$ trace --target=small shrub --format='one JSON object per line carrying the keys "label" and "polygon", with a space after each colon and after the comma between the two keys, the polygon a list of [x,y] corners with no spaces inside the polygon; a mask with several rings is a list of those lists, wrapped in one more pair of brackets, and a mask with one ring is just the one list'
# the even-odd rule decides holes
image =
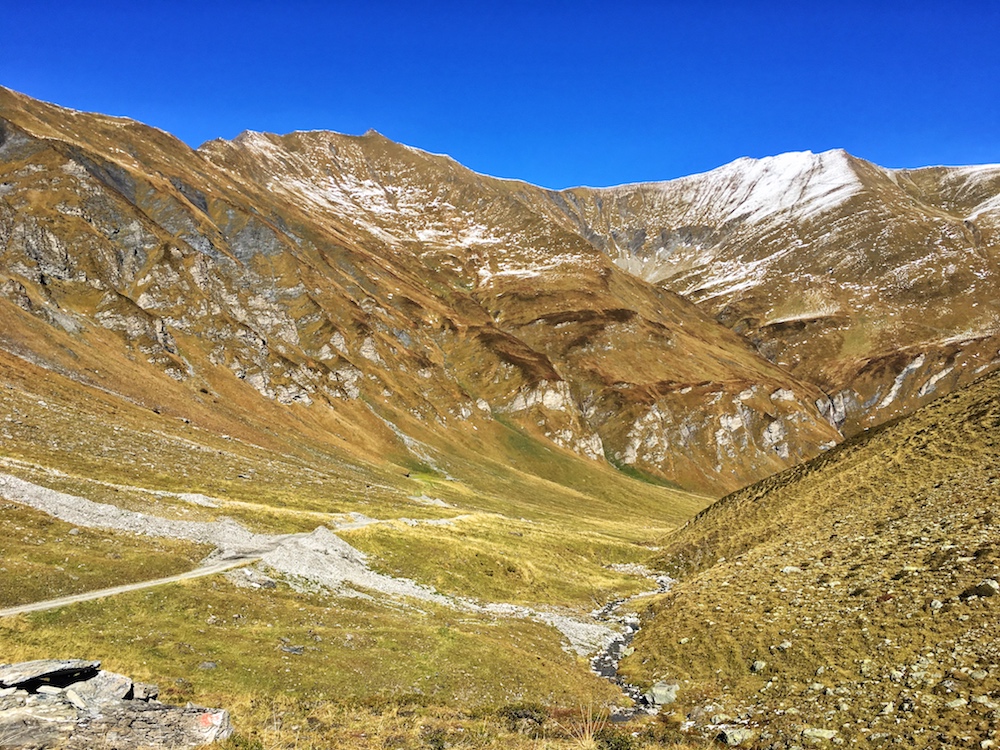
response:
{"label": "small shrub", "polygon": [[441,728],[434,728],[423,731],[421,738],[424,745],[431,750],[444,750],[449,747],[447,732]]}
{"label": "small shrub", "polygon": [[548,710],[540,704],[527,702],[508,704],[499,709],[498,714],[505,722],[510,731],[535,737],[539,736],[543,726],[549,717]]}
{"label": "small shrub", "polygon": [[595,732],[594,736],[597,746],[600,750],[639,750],[640,744],[638,740],[629,733],[613,727],[606,727]]}
{"label": "small shrub", "polygon": [[260,740],[248,738],[238,734],[233,734],[220,746],[221,750],[264,750],[264,747]]}

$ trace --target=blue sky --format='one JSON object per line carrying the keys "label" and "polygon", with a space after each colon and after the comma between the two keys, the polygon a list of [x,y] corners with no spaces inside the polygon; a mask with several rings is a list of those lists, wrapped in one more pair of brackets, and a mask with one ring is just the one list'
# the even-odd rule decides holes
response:
{"label": "blue sky", "polygon": [[888,167],[1000,162],[1000,2],[718,2],[394,2],[222,1],[66,2],[5,0],[0,6],[0,84],[69,107],[128,116],[172,132],[193,146],[215,137],[233,137],[245,129],[281,132],[312,128],[359,134],[372,127],[395,140],[452,156],[477,171],[557,188],[665,179],[710,169],[739,157],[839,147]]}

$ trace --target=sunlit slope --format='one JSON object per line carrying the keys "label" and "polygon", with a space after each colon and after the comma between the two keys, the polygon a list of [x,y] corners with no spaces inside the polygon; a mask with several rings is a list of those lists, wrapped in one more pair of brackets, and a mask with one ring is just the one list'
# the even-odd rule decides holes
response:
{"label": "sunlit slope", "polygon": [[678,292],[752,343],[764,357],[825,390],[830,398],[826,414],[849,434],[911,410],[997,366],[999,312],[997,304],[1000,166],[888,170],[837,150],[820,153],[789,153],[761,159],[740,159],[712,171],[676,180],[597,190],[577,189],[552,194],[553,216],[590,239],[620,266],[649,281]]}
{"label": "sunlit slope", "polygon": [[815,407],[823,392],[790,377],[690,303],[618,269],[603,252],[538,209],[544,192],[527,185],[478,176],[449,159],[409,149],[374,134],[356,138],[321,132],[274,136],[251,133],[193,151],[168,135],[126,120],[71,112],[5,92],[0,238],[4,246],[5,297],[30,316],[83,342],[102,337],[104,351],[159,371],[164,389],[193,394],[238,389],[243,410],[264,399],[303,419],[325,425],[347,443],[360,432],[380,453],[424,462],[413,441],[435,443],[475,433],[490,453],[501,452],[509,428],[606,467],[617,466],[708,493],[732,489],[814,454],[840,436]]}
{"label": "sunlit slope", "polygon": [[[719,699],[732,716],[748,710],[752,722],[792,735],[804,727],[830,727],[846,738],[885,729],[927,747],[957,734],[985,732],[1000,670],[994,644],[998,636],[992,580],[998,579],[997,509],[1000,468],[1000,376],[991,375],[903,419],[852,439],[824,456],[724,498],[668,538],[657,560],[683,578],[670,595],[652,608],[625,669],[638,680],[679,679],[688,704]],[[754,673],[753,662],[767,662]]]}

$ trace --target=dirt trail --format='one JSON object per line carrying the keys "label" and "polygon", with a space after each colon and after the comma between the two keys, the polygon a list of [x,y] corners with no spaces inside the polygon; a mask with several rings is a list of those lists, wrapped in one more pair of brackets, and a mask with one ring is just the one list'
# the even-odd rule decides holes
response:
{"label": "dirt trail", "polygon": [[258,557],[242,557],[229,559],[202,566],[187,572],[163,578],[96,590],[18,606],[0,610],[0,617],[7,617],[25,613],[38,612],[82,602],[195,578],[212,575],[245,565],[260,558]]}

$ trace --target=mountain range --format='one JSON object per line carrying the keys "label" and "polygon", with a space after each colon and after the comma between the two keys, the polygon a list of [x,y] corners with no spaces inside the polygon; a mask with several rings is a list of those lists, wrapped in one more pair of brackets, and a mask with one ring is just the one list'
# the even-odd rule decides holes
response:
{"label": "mountain range", "polygon": [[45,361],[78,379],[142,400],[128,383],[103,381],[69,356],[43,351],[19,330],[42,321],[75,352],[101,337],[101,357],[139,363],[160,388],[197,397],[240,380],[251,404],[264,398],[328,423],[329,442],[362,423],[387,450],[422,461],[417,443],[446,440],[455,430],[474,433],[497,419],[562,451],[690,490],[719,495],[815,455],[849,435],[909,411],[997,366],[996,252],[1000,167],[887,170],[838,151],[739,160],[711,172],[664,183],[556,191],[475,174],[452,160],[393,143],[374,132],[358,137],[308,131],[281,136],[249,132],[193,150],[167,134],[131,121],[64,110],[5,90],[0,95],[2,173],[0,223],[7,324],[4,349]]}

